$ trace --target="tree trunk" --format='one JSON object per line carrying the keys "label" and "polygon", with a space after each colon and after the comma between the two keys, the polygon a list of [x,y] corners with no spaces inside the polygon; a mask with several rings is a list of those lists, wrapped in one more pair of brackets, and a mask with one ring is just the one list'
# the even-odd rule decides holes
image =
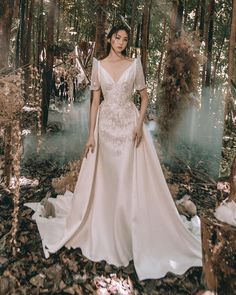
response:
{"label": "tree trunk", "polygon": [[0,5],[0,69],[3,68],[8,68],[8,64],[9,44],[10,40],[11,28],[13,21],[13,20],[16,16],[17,18],[19,6],[19,0],[1,0]]}
{"label": "tree trunk", "polygon": [[131,29],[130,34],[130,45],[131,49],[133,47],[134,39],[134,34],[135,20],[136,4],[136,0],[132,0],[132,7],[131,18],[130,25]]}
{"label": "tree trunk", "polygon": [[[36,0],[31,0],[30,6],[29,9],[29,13],[27,19],[27,31],[25,41],[25,48],[23,48],[24,52],[24,56],[23,65],[27,65],[31,63],[32,49],[32,22],[33,18],[34,2]],[[30,90],[29,86],[31,81],[30,76],[30,72],[31,70],[28,66],[25,70],[25,76],[24,74],[25,82],[24,80],[25,95],[28,100],[29,97]]]}
{"label": "tree trunk", "polygon": [[31,61],[32,38],[32,23],[33,17],[34,5],[34,1],[36,0],[31,0],[30,6],[29,9],[29,14],[27,20],[27,32],[26,36],[25,49],[24,47],[25,53],[24,64],[29,64]]}
{"label": "tree trunk", "polygon": [[201,1],[200,10],[200,18],[199,33],[200,41],[203,41],[204,37],[204,33],[205,17],[205,12],[206,0],[199,0]]}
{"label": "tree trunk", "polygon": [[[208,13],[207,20],[205,26],[205,55],[207,58],[207,60],[203,67],[202,76],[202,92],[203,108],[207,114],[208,112],[209,114],[210,104],[210,97],[212,93],[211,92],[209,88],[210,88],[211,84],[211,70],[212,56],[213,36],[213,22],[214,18],[215,0],[210,0],[208,8]],[[207,129],[204,130],[207,132]]]}
{"label": "tree trunk", "polygon": [[[235,54],[236,36],[236,0],[232,0],[233,9],[232,10],[231,27],[229,44],[228,65],[228,79],[230,85],[231,81],[232,79],[233,81],[234,74],[236,70],[235,67],[236,61]],[[235,80],[234,82],[236,82]]]}
{"label": "tree trunk", "polygon": [[20,67],[21,63],[22,64],[21,60],[22,44],[23,35],[25,23],[25,16],[24,18],[25,12],[25,4],[23,0],[20,0],[20,20],[17,34],[16,47],[16,61],[15,59],[16,68]]}
{"label": "tree trunk", "polygon": [[126,13],[126,9],[127,1],[125,0],[121,0],[121,12],[122,10],[121,14],[125,17]]}
{"label": "tree trunk", "polygon": [[215,4],[215,0],[211,0],[209,6],[209,25],[208,34],[207,39],[208,37],[207,45],[208,43],[207,50],[207,58],[206,73],[206,77],[205,86],[208,87],[210,86],[211,82],[211,73],[212,55],[213,40],[214,22],[214,18]]}
{"label": "tree trunk", "polygon": [[37,53],[37,64],[39,68],[40,62],[40,56],[42,52],[44,49],[44,26],[43,9],[43,0],[41,0],[40,3],[39,9],[38,26],[38,33],[37,40],[38,44]]}
{"label": "tree trunk", "polygon": [[42,126],[44,133],[46,130],[46,128],[48,120],[48,112],[50,100],[51,88],[52,75],[53,71],[54,55],[54,51],[53,47],[54,43],[54,31],[55,19],[55,15],[57,0],[51,0],[48,15],[47,27],[46,48],[46,67],[44,68],[43,75],[43,87],[42,92],[43,96],[42,101]]}
{"label": "tree trunk", "polygon": [[[160,59],[157,72],[157,80],[159,86],[161,79],[162,66],[164,54],[164,50],[162,50],[161,53]],[[164,46],[166,34],[166,19],[164,16],[163,21],[163,31],[162,36],[163,48]]]}
{"label": "tree trunk", "polygon": [[4,150],[4,171],[5,183],[6,187],[9,187],[12,174],[12,166],[11,147],[11,143],[12,131],[12,127],[13,126],[9,125],[5,127],[4,132],[4,141],[5,145]]}
{"label": "tree trunk", "polygon": [[227,33],[229,32],[225,31],[224,34],[224,35],[219,46],[218,51],[216,55],[213,69],[212,76],[212,88],[215,89],[215,84],[217,69],[220,58],[222,53],[223,47],[225,43],[225,38],[227,37]]}
{"label": "tree trunk", "polygon": [[173,1],[172,4],[171,12],[170,21],[170,40],[173,40],[175,37],[175,26],[177,17],[178,3],[177,1]]}
{"label": "tree trunk", "polygon": [[58,0],[58,4],[57,15],[57,28],[56,39],[57,43],[59,43],[60,33],[60,23],[61,7],[60,0]]}
{"label": "tree trunk", "polygon": [[145,2],[143,10],[142,30],[142,37],[141,50],[141,54],[143,69],[145,75],[147,70],[147,65],[148,47],[148,41],[149,31],[150,15],[150,11],[152,3],[152,0],[147,0],[149,1],[145,1]]}
{"label": "tree trunk", "polygon": [[229,199],[232,201],[236,202],[236,155],[235,155],[232,165],[231,169],[230,182],[230,194]]}
{"label": "tree trunk", "polygon": [[184,5],[182,0],[176,1],[178,0],[173,0],[172,5],[170,23],[170,39],[172,40],[179,37],[181,35],[183,18]]}
{"label": "tree trunk", "polygon": [[21,66],[25,64],[25,52],[26,42],[25,33],[27,29],[27,25],[26,27],[27,21],[27,16],[28,18],[27,11],[27,6],[28,1],[24,1],[22,0],[21,3],[21,27],[19,28],[20,30],[20,53],[19,62],[19,66]]}
{"label": "tree trunk", "polygon": [[183,18],[183,26],[185,27],[187,23],[188,17],[187,2],[188,1],[184,0],[184,5],[182,2],[182,6],[183,12],[182,10]]}
{"label": "tree trunk", "polygon": [[108,0],[98,0],[97,12],[96,23],[96,36],[95,40],[96,44],[95,49],[95,56],[98,58],[102,57],[106,55],[106,39],[105,32],[107,25],[107,17],[106,12],[108,4]]}
{"label": "tree trunk", "polygon": [[235,261],[236,241],[235,243],[236,228],[225,223],[221,222],[214,217],[212,213],[211,213],[206,216],[204,215],[201,216],[201,233],[202,237],[203,269],[203,278],[206,285],[209,290],[216,292],[215,294],[224,295],[228,295],[235,294],[236,287],[235,266]]}
{"label": "tree trunk", "polygon": [[135,42],[135,46],[137,49],[140,45],[140,39],[141,25],[142,24],[138,23],[137,28],[137,30]]}
{"label": "tree trunk", "polygon": [[195,13],[194,23],[193,27],[193,31],[196,31],[197,30],[197,26],[199,18],[200,3],[201,0],[198,0]]}

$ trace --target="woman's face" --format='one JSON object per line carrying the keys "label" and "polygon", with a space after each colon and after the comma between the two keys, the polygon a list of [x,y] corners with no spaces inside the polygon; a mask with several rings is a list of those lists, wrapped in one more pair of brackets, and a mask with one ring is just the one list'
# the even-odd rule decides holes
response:
{"label": "woman's face", "polygon": [[120,53],[126,48],[128,41],[128,36],[125,30],[119,30],[119,31],[113,34],[111,40],[111,45],[114,50],[118,53]]}

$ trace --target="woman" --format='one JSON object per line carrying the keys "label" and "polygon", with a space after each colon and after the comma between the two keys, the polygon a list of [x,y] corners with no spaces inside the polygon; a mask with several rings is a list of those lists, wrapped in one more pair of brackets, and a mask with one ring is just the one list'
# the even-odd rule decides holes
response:
{"label": "woman", "polygon": [[[163,277],[168,271],[178,274],[183,274],[190,266],[201,266],[201,240],[186,229],[179,215],[167,186],[151,137],[143,122],[148,102],[148,97],[140,58],[133,59],[126,57],[125,52],[129,38],[129,32],[126,27],[113,27],[108,36],[108,56],[102,60],[93,59],[93,64],[91,80],[91,90],[93,90],[93,97],[90,114],[90,122],[89,135],[79,176],[74,193],[67,192],[64,196],[50,199],[56,210],[56,217],[51,219],[40,217],[41,207],[34,203],[26,204],[36,211],[33,216],[36,220],[42,240],[45,256],[49,257],[49,253],[54,253],[63,246],[76,248],[80,247],[84,255],[94,261],[105,260],[109,263],[118,266],[127,266],[130,260],[134,260],[135,269],[140,280]],[[140,92],[141,98],[141,108],[139,112],[130,98],[134,88]],[[104,100],[99,104],[102,89]]]}

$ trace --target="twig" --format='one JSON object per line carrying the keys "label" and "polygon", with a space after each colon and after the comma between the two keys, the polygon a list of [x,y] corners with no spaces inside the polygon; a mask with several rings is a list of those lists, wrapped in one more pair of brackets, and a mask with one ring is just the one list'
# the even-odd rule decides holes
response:
{"label": "twig", "polygon": [[[196,172],[194,173],[191,168],[186,162],[179,158],[180,157],[175,156],[175,157],[178,161],[182,163],[186,166],[189,173],[192,177],[196,179],[202,181],[200,182],[206,183],[206,180],[202,178],[201,177],[196,175]],[[215,185],[217,185],[217,183],[207,174],[203,172],[197,171],[199,173],[207,177],[210,182],[211,183]]]}

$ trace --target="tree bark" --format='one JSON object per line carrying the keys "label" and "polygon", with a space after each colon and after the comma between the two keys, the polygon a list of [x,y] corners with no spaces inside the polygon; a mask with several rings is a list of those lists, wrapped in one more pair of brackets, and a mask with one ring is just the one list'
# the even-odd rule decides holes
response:
{"label": "tree bark", "polygon": [[198,0],[195,13],[194,23],[193,27],[193,31],[196,31],[197,30],[197,26],[199,19],[199,15],[200,5],[200,1],[202,0]]}
{"label": "tree bark", "polygon": [[207,49],[207,56],[206,73],[206,77],[205,86],[208,87],[210,86],[211,82],[211,73],[212,55],[213,40],[214,24],[214,18],[215,4],[215,0],[211,0],[209,6],[209,25],[208,34],[207,39],[208,37],[207,44],[208,44]]}
{"label": "tree bark", "polygon": [[[60,2],[62,1],[58,0],[57,13],[57,26],[56,39],[57,43],[59,43],[60,31],[60,22],[61,8],[61,4]],[[74,27],[76,27],[76,24],[74,24]]]}
{"label": "tree bark", "polygon": [[3,68],[8,68],[8,62],[9,46],[10,40],[11,28],[14,18],[18,16],[19,4],[19,0],[1,0],[0,3],[0,69]]}
{"label": "tree bark", "polygon": [[5,144],[4,149],[4,171],[5,183],[6,187],[9,187],[11,179],[12,173],[12,166],[11,147],[12,130],[12,126],[11,125],[7,125],[4,130],[4,140]]}
{"label": "tree bark", "polygon": [[25,2],[22,0],[20,0],[20,4],[19,15],[20,20],[17,34],[16,47],[16,57],[15,61],[16,67],[17,68],[22,64],[21,60],[22,44],[23,35],[25,23],[25,16],[24,18],[25,12]]}
{"label": "tree bark", "polygon": [[[236,0],[232,0],[232,4],[233,8],[232,10],[231,27],[229,43],[229,47],[228,62],[229,60],[228,67],[228,79],[230,85],[231,81],[232,80],[233,80],[235,69],[235,65],[236,61],[235,54],[236,36]],[[236,82],[235,80],[234,82]]]}
{"label": "tree bark", "polygon": [[[160,59],[157,71],[157,80],[159,86],[161,79],[162,66],[164,54],[164,50],[162,50],[161,53]],[[163,29],[162,38],[163,46],[164,48],[164,44],[166,35],[166,19],[164,16],[163,21]]]}
{"label": "tree bark", "polygon": [[98,58],[102,57],[106,55],[106,37],[105,32],[107,25],[107,18],[106,11],[108,4],[108,0],[98,0],[97,12],[96,23],[96,34],[95,43],[96,41],[95,50],[95,56]]}
{"label": "tree bark", "polygon": [[235,239],[236,231],[235,227],[221,222],[214,217],[212,213],[201,216],[201,233],[202,237],[203,269],[203,278],[206,285],[208,289],[215,292],[220,295],[226,295],[235,294],[236,285],[235,272],[235,259],[234,259],[236,248],[236,244]]}
{"label": "tree bark", "polygon": [[142,24],[138,23],[137,28],[136,37],[135,42],[135,46],[137,49],[140,45],[140,39],[141,25]]}
{"label": "tree bark", "polygon": [[31,58],[32,52],[31,53],[32,45],[32,24],[33,18],[34,4],[35,0],[31,0],[31,2],[29,8],[29,12],[27,20],[27,29],[25,46],[24,51],[25,51],[24,64],[29,64],[31,62]]}
{"label": "tree bark", "polygon": [[236,155],[235,155],[232,165],[231,169],[230,180],[230,194],[229,199],[232,201],[236,202]]}
{"label": "tree bark", "polygon": [[181,35],[183,18],[184,5],[182,0],[176,1],[178,0],[173,0],[172,5],[170,23],[170,39],[172,40],[179,37]]}
{"label": "tree bark", "polygon": [[38,26],[38,33],[37,40],[38,44],[37,49],[37,64],[39,68],[40,62],[40,56],[42,52],[44,49],[44,25],[43,8],[43,0],[40,0],[39,9]]}
{"label": "tree bark", "polygon": [[203,41],[204,37],[204,33],[205,21],[205,12],[206,0],[199,0],[201,1],[200,8],[200,18],[199,33],[200,41]]}
{"label": "tree bark", "polygon": [[24,64],[25,58],[25,54],[26,40],[25,35],[27,28],[27,21],[26,21],[28,16],[27,13],[27,9],[28,1],[25,1],[21,0],[21,27],[19,28],[20,30],[20,49],[19,66],[25,65]]}
{"label": "tree bark", "polygon": [[127,1],[125,0],[121,0],[121,12],[122,10],[121,14],[125,17],[126,13],[126,9]]}
{"label": "tree bark", "polygon": [[131,18],[130,25],[131,29],[130,34],[130,45],[131,49],[133,47],[134,39],[134,32],[135,20],[136,4],[136,0],[132,0],[132,7]]}
{"label": "tree bark", "polygon": [[143,11],[142,30],[142,35],[141,50],[141,54],[143,69],[145,75],[147,70],[147,65],[148,47],[148,43],[149,29],[150,17],[150,13],[152,2],[152,0],[148,0],[147,2],[146,0],[144,6]]}
{"label": "tree bark", "polygon": [[216,55],[213,69],[212,76],[212,88],[215,89],[215,84],[217,69],[220,58],[222,53],[223,47],[225,43],[225,38],[227,37],[227,33],[229,32],[225,31],[224,34],[224,35],[219,46],[218,51]]}
{"label": "tree bark", "polygon": [[51,0],[48,15],[47,27],[46,48],[46,65],[43,72],[43,84],[42,95],[43,93],[42,102],[42,125],[43,133],[44,131],[45,133],[48,120],[48,112],[50,100],[51,86],[54,58],[54,51],[53,47],[54,43],[54,34],[55,18],[55,14],[57,2],[57,0]]}
{"label": "tree bark", "polygon": [[[207,60],[203,67],[202,76],[202,93],[203,107],[206,113],[209,113],[210,105],[210,98],[211,94],[212,94],[210,90],[211,82],[211,71],[212,57],[213,35],[214,14],[215,4],[215,0],[210,0],[208,7],[208,13],[206,22],[205,27],[205,55],[207,58]],[[204,130],[207,132],[207,129]]]}

